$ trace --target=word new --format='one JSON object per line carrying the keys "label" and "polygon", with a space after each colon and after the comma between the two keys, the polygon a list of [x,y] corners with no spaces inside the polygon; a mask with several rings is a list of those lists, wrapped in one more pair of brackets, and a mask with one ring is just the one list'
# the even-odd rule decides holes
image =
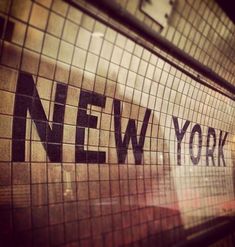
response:
{"label": "word new", "polygon": [[[65,106],[67,94],[67,85],[58,83],[56,88],[52,127],[50,127],[34,82],[32,75],[25,73],[20,73],[18,79],[15,99],[12,142],[12,161],[19,162],[25,162],[25,147],[26,125],[27,111],[29,111],[30,115],[33,120],[37,130],[38,134],[43,145],[51,162],[62,162],[63,121],[64,121]],[[100,151],[92,151],[84,149],[85,135],[85,128],[97,128],[97,117],[92,115],[87,114],[88,105],[92,105],[105,108],[106,96],[95,93],[96,92],[81,91],[79,99],[76,127],[75,160],[76,163],[106,163],[106,152]],[[151,111],[150,109],[146,109],[139,137],[139,142],[137,139],[137,127],[134,119],[129,119],[124,137],[122,139],[121,122],[120,101],[114,98],[114,117],[115,139],[118,161],[118,163],[125,163],[129,142],[131,141],[136,165],[137,164],[141,164],[144,142]]]}

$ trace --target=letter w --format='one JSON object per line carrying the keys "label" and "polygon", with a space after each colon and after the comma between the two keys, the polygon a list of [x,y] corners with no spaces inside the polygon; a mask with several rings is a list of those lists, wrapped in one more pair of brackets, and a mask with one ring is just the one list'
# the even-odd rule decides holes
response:
{"label": "letter w", "polygon": [[120,107],[120,101],[116,99],[114,99],[114,114],[115,140],[117,149],[118,163],[125,163],[126,155],[127,157],[127,151],[130,140],[131,138],[133,150],[135,160],[135,164],[141,164],[143,149],[147,127],[149,120],[151,112],[150,108],[146,110],[143,122],[139,139],[139,144],[137,141],[137,130],[135,122],[135,120],[131,119],[129,119],[125,134],[123,141],[122,140],[121,126]]}
{"label": "letter w", "polygon": [[61,162],[62,158],[62,147],[63,127],[65,104],[67,93],[67,86],[61,84],[57,84],[55,98],[52,129],[50,126],[45,113],[31,74],[24,73],[20,73],[18,79],[15,100],[14,108],[14,112],[12,142],[12,161],[19,162],[25,162],[25,149],[26,127],[27,109],[36,127],[38,134],[43,145],[51,162]]}

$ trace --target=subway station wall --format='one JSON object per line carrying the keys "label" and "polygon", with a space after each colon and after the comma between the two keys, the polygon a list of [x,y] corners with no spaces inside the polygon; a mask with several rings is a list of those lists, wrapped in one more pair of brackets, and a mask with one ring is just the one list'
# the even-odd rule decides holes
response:
{"label": "subway station wall", "polygon": [[0,31],[1,37],[0,78],[0,246],[156,246],[168,246],[185,240],[194,233],[215,225],[222,218],[233,215],[235,211],[234,190],[235,113],[233,100],[195,81],[163,60],[124,36],[62,1],[0,1]]}

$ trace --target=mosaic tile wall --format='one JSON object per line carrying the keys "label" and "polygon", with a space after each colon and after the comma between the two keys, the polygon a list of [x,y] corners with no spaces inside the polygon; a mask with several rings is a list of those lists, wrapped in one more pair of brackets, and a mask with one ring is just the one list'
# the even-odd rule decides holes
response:
{"label": "mosaic tile wall", "polygon": [[222,77],[234,85],[235,85],[234,60],[235,49],[234,51],[235,40],[234,36],[235,28],[234,24],[223,11],[215,0],[173,0],[173,10],[167,18],[168,25],[162,29],[160,25],[140,10],[140,5],[144,2],[152,2],[147,0],[136,0],[132,1],[126,0],[117,0],[120,5],[152,29],[157,31],[164,37],[176,46],[192,56],[206,66],[210,68]]}
{"label": "mosaic tile wall", "polygon": [[235,113],[233,100],[195,81],[163,60],[126,37],[62,1],[37,1],[15,0],[0,2],[0,32],[1,36],[0,57],[0,234],[0,243],[4,246],[152,246],[165,246],[184,241],[195,231],[205,230],[221,219],[235,213],[234,190]]}

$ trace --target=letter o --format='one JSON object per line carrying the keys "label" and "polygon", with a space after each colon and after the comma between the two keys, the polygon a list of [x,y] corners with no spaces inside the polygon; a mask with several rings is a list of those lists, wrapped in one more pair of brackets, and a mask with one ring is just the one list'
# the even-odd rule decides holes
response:
{"label": "letter o", "polygon": [[[202,142],[202,132],[201,128],[199,124],[197,124],[193,127],[190,137],[189,145],[190,157],[194,165],[197,165],[199,162],[201,156]],[[193,140],[196,133],[198,133],[199,137],[198,144],[198,151],[197,156],[194,156],[193,149]]]}

